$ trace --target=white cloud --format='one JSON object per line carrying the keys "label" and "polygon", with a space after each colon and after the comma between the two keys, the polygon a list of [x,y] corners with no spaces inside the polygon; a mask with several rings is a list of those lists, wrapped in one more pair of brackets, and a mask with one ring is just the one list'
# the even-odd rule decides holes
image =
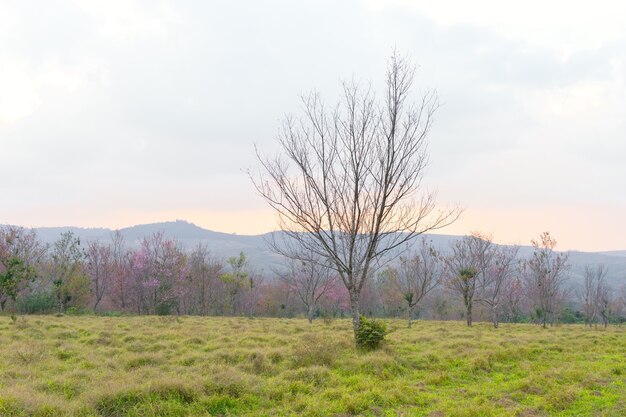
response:
{"label": "white cloud", "polygon": [[31,115],[44,105],[54,106],[63,102],[65,96],[75,94],[86,87],[96,85],[107,85],[109,81],[109,69],[105,61],[84,57],[78,62],[70,65],[56,60],[46,61],[36,68],[32,68],[24,63],[10,62],[0,66],[0,125],[9,125],[14,124]]}
{"label": "white cloud", "polygon": [[0,126],[3,125],[13,124],[19,120],[32,114],[41,104],[41,100],[36,90],[36,83],[23,66],[6,63],[0,67]]}
{"label": "white cloud", "polygon": [[166,37],[180,21],[180,16],[166,3],[158,1],[148,1],[144,2],[133,0],[73,0],[75,4],[96,21],[97,29],[101,35],[120,41],[133,41],[140,37],[146,36],[151,37]]}
{"label": "white cloud", "polygon": [[563,87],[541,89],[528,92],[526,101],[528,111],[543,122],[573,123],[577,125],[583,122],[592,120],[597,123],[607,114],[607,107],[611,105],[609,99],[612,85],[610,81],[594,81],[577,82]]}
{"label": "white cloud", "polygon": [[[98,213],[102,221],[89,217],[92,225],[107,224],[106,214],[114,207],[143,212],[147,210],[185,210],[228,211],[241,206],[254,210],[267,208],[255,194],[242,170],[254,163],[252,143],[273,150],[276,131],[283,113],[299,113],[297,94],[316,88],[333,105],[341,78],[372,80],[375,89],[381,85],[386,57],[394,45],[420,63],[416,88],[437,88],[443,103],[432,132],[432,163],[427,182],[440,189],[442,201],[458,201],[469,207],[530,208],[540,209],[547,204],[574,205],[587,198],[608,205],[623,202],[612,190],[621,189],[626,175],[626,100],[626,21],[619,4],[602,2],[584,7],[574,2],[436,2],[397,0],[295,2],[288,0],[222,2],[112,0],[102,1],[70,0],[41,2],[42,10],[33,11],[26,2],[0,2],[0,180],[0,187],[16,197],[0,208],[0,223],[15,213],[29,213],[27,224],[47,222],[46,204],[70,204],[82,213]],[[16,177],[12,174],[27,166],[33,168]],[[72,217],[54,222],[72,223]]]}
{"label": "white cloud", "polygon": [[546,1],[542,0],[513,1],[487,0],[462,1],[454,0],[432,1],[428,0],[366,0],[372,10],[381,10],[391,6],[401,6],[427,16],[440,24],[448,26],[459,25],[470,25],[492,30],[506,38],[527,42],[536,47],[549,47],[559,52],[564,59],[574,52],[583,49],[596,48],[607,42],[624,39],[624,27],[626,27],[626,3],[618,0],[602,0],[591,3],[587,1],[555,0]]}

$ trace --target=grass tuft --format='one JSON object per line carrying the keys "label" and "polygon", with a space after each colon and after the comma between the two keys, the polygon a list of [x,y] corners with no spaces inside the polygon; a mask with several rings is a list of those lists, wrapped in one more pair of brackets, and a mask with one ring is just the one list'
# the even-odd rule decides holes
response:
{"label": "grass tuft", "polygon": [[356,350],[350,320],[316,321],[311,325],[300,319],[165,317],[32,316],[0,321],[0,417],[54,416],[59,417],[307,416],[560,416],[626,416],[626,328],[612,327],[601,332],[579,326],[561,326],[546,330],[530,325],[503,325],[496,330],[481,322],[470,328],[458,322],[418,322],[409,330],[403,321],[387,320],[389,332],[381,349],[373,351]]}

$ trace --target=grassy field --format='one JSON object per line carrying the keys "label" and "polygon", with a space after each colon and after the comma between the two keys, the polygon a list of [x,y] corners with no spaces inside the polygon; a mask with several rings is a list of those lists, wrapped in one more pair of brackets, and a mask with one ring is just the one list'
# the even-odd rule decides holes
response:
{"label": "grassy field", "polygon": [[409,330],[402,321],[388,321],[391,332],[384,349],[371,353],[356,352],[352,345],[350,322],[345,320],[309,325],[302,319],[272,319],[173,317],[77,317],[31,316],[18,318],[0,317],[0,416],[271,416],[294,415],[315,416],[544,416],[626,416],[626,328],[591,330],[576,325],[545,329],[530,325],[504,325],[497,330],[484,323],[469,329],[459,322],[418,322]]}

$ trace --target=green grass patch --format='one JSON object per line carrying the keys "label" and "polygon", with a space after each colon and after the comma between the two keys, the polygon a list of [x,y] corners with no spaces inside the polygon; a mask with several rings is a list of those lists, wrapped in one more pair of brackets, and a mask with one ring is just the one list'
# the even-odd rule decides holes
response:
{"label": "green grass patch", "polygon": [[82,416],[86,417],[165,416],[453,416],[626,416],[626,328],[592,329],[572,325],[545,329],[530,325],[503,325],[498,330],[480,322],[471,329],[458,322],[418,322],[409,330],[402,321],[385,320],[390,331],[381,349],[369,351],[355,349],[350,320],[317,321],[311,326],[299,319],[168,317],[108,317],[64,315],[19,317],[20,326],[12,325],[9,317],[0,317],[0,416]]}

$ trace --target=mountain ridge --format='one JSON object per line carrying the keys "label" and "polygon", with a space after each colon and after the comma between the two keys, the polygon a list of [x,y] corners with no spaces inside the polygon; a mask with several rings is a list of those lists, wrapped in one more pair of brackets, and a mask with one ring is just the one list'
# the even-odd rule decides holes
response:
{"label": "mountain ridge", "polygon": [[[246,235],[232,234],[205,229],[185,220],[141,224],[118,229],[129,247],[137,247],[142,239],[155,233],[162,232],[168,238],[175,238],[185,250],[189,250],[202,243],[215,255],[221,257],[228,257],[237,255],[241,252],[245,253],[254,267],[269,271],[283,263],[283,258],[272,251],[268,244],[268,240],[272,234],[281,232],[270,232],[258,235]],[[626,250],[597,252],[566,251],[569,255],[572,266],[571,274],[577,281],[581,279],[586,265],[606,264],[609,273],[608,278],[613,284],[626,285]],[[64,232],[71,231],[84,242],[99,240],[103,242],[110,241],[114,229],[104,228],[84,228],[72,226],[61,226],[51,227],[28,228],[35,230],[40,240],[45,243],[52,244]],[[455,240],[462,236],[438,234],[425,234],[435,247],[445,250]],[[532,246],[520,246],[520,257],[528,257],[532,251]]]}

